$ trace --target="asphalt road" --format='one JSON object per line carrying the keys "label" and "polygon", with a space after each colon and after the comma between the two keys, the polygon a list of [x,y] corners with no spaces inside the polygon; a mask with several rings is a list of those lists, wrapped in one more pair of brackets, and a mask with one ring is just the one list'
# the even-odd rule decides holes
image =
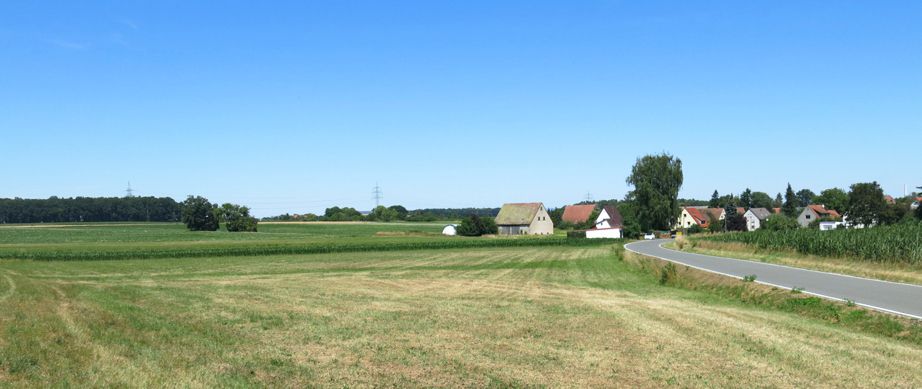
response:
{"label": "asphalt road", "polygon": [[706,271],[739,278],[749,275],[756,275],[756,282],[787,289],[803,288],[803,292],[825,298],[836,300],[850,300],[859,305],[886,312],[922,319],[922,286],[875,280],[851,276],[796,268],[780,265],[728,258],[682,252],[661,247],[672,240],[648,240],[628,244],[624,247],[630,251]]}

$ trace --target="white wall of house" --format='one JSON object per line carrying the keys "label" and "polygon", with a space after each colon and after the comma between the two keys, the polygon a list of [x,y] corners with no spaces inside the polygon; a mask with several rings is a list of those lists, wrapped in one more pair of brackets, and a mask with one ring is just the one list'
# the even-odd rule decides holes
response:
{"label": "white wall of house", "polygon": [[677,221],[677,223],[674,229],[689,228],[694,225],[698,225],[694,218],[687,212],[686,208],[683,207],[680,215]]}
{"label": "white wall of house", "polygon": [[620,228],[606,228],[604,229],[591,229],[586,231],[586,238],[611,238],[618,239],[622,238],[622,233]]}
{"label": "white wall of house", "polygon": [[746,225],[747,231],[753,231],[761,228],[761,221],[751,210],[747,210],[745,214],[743,215],[746,220]]}
{"label": "white wall of house", "polygon": [[542,204],[528,228],[527,234],[534,235],[550,235],[554,233],[554,227],[549,215]]}

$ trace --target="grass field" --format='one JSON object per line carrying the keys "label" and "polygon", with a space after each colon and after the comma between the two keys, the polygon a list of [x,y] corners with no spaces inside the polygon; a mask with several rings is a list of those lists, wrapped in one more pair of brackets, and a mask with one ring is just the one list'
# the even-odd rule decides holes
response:
{"label": "grass field", "polygon": [[[659,285],[658,277],[623,261],[619,243],[589,246],[505,247],[265,256],[89,261],[0,261],[0,386],[337,386],[581,386],[607,387],[696,386],[788,386],[909,387],[922,385],[922,347],[915,343],[853,330],[829,322],[743,303],[717,294]],[[392,226],[312,226],[282,225],[279,234],[331,236],[368,241]],[[135,242],[183,242],[182,238],[157,237],[134,231],[117,238]],[[93,244],[93,238],[85,236],[74,244]],[[47,237],[28,244],[55,244]],[[3,235],[4,244],[18,245],[15,239]]]}

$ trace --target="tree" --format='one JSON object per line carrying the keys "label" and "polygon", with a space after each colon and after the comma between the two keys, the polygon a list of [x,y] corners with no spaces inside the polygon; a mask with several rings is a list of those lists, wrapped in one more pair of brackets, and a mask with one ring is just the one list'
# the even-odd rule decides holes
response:
{"label": "tree", "polygon": [[405,220],[408,214],[408,210],[404,207],[400,205],[394,205],[387,208],[395,212],[396,212],[396,219],[399,220]]}
{"label": "tree", "polygon": [[795,193],[800,207],[805,207],[809,205],[813,204],[814,197],[816,197],[815,193],[808,189],[803,189]]}
{"label": "tree", "polygon": [[712,195],[708,205],[709,207],[714,208],[720,207],[720,198],[719,194],[717,190],[715,190]]}
{"label": "tree", "polygon": [[248,207],[228,203],[224,203],[218,211],[222,219],[225,224],[225,228],[230,232],[257,232],[257,226],[258,222],[256,218],[250,216]]}
{"label": "tree", "polygon": [[746,221],[744,217],[738,213],[736,207],[732,205],[727,205],[724,209],[725,215],[724,224],[727,231],[746,231]]}
{"label": "tree", "polygon": [[216,213],[215,206],[205,198],[200,196],[190,196],[182,203],[182,222],[186,225],[189,230],[196,231],[216,231],[219,227],[218,216]]}
{"label": "tree", "polygon": [[869,183],[858,183],[851,185],[848,195],[848,204],[846,208],[846,214],[850,223],[862,224],[866,226],[870,226],[880,220],[881,215],[886,207],[883,191],[876,181]]}
{"label": "tree", "polygon": [[886,204],[882,212],[881,211],[879,222],[883,225],[897,224],[904,220],[910,212],[909,204],[899,202],[894,204]]}
{"label": "tree", "polygon": [[622,236],[626,238],[633,239],[641,238],[642,230],[636,215],[636,208],[633,202],[622,202],[617,205],[618,209],[622,216],[623,222]]}
{"label": "tree", "polygon": [[772,208],[781,208],[783,204],[783,201],[781,193],[778,193],[774,199],[772,206]]}
{"label": "tree", "polygon": [[822,192],[812,200],[814,204],[821,204],[827,209],[835,210],[838,212],[844,212],[848,203],[848,195],[844,190],[837,188],[831,188],[821,191]]}
{"label": "tree", "polygon": [[769,209],[773,208],[773,201],[771,197],[767,193],[763,192],[753,192],[751,198],[750,208],[764,208]]}
{"label": "tree", "polygon": [[377,221],[388,222],[393,220],[398,217],[398,213],[396,210],[379,205],[368,215],[367,220],[372,221]]}
{"label": "tree", "polygon": [[782,213],[790,217],[797,217],[797,208],[799,204],[799,201],[797,197],[790,184],[788,183],[785,195],[785,199],[782,208]]}
{"label": "tree", "polygon": [[342,208],[334,206],[325,210],[324,216],[324,220],[333,221],[357,221],[362,220],[362,216],[360,212],[350,207],[344,207]]}
{"label": "tree", "polygon": [[752,208],[752,195],[753,195],[752,191],[748,188],[746,188],[742,194],[740,196],[740,205],[748,209],[748,208]]}
{"label": "tree", "polygon": [[467,236],[481,236],[487,234],[497,234],[498,229],[494,219],[490,218],[482,218],[475,214],[473,214],[462,220],[456,231],[458,235]]}
{"label": "tree", "polygon": [[796,219],[779,214],[769,216],[762,224],[760,228],[770,231],[797,230],[800,226]]}
{"label": "tree", "polygon": [[627,194],[627,200],[633,202],[636,208],[636,215],[642,229],[646,230],[653,229],[667,230],[672,227],[680,212],[678,201],[678,194],[683,182],[682,163],[680,159],[664,153],[659,155],[648,155],[638,159],[625,182],[635,188]]}

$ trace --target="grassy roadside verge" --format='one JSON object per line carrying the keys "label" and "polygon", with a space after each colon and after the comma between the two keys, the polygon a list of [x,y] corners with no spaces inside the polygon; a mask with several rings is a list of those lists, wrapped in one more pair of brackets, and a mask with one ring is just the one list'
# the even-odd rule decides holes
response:
{"label": "grassy roadside verge", "polygon": [[[894,263],[879,263],[853,260],[844,258],[823,257],[798,253],[792,250],[782,251],[760,249],[740,243],[719,242],[704,240],[692,239],[683,247],[682,251],[708,255],[741,259],[835,273],[896,282],[901,282],[922,285],[922,265],[918,264]],[[678,249],[675,243],[671,243],[665,247],[673,249]]]}
{"label": "grassy roadside verge", "polygon": [[922,321],[910,319],[871,310],[852,304],[832,301],[790,290],[778,288],[719,275],[676,264],[670,262],[625,251],[624,261],[659,279],[660,284],[689,290],[706,292],[718,298],[727,298],[743,303],[792,313],[809,318],[818,319],[831,324],[876,335],[902,340],[917,345],[922,345]]}

